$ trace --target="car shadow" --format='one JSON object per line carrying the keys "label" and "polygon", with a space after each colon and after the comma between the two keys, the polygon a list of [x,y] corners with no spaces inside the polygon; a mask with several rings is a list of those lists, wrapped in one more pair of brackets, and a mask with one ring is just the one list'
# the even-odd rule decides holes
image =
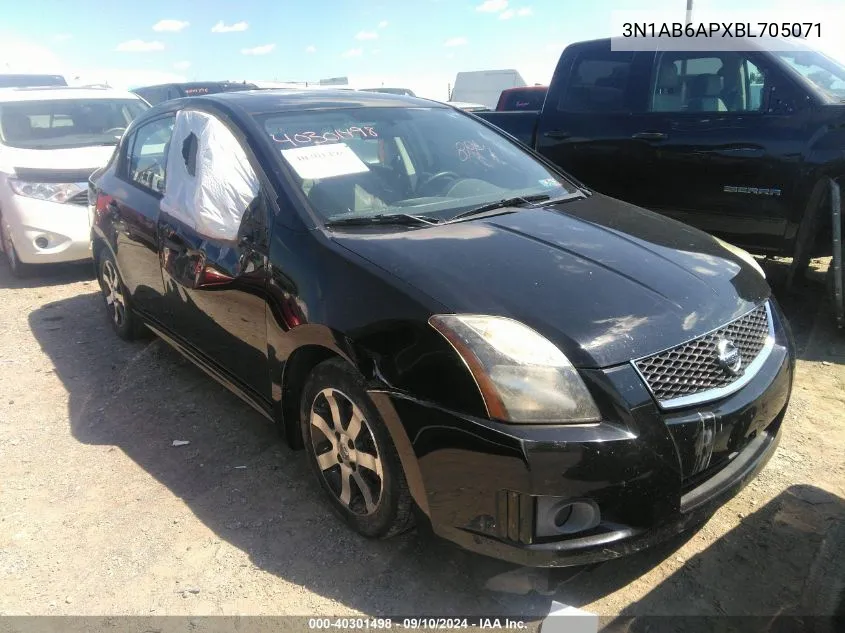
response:
{"label": "car shadow", "polygon": [[[517,568],[463,551],[421,529],[382,542],[360,538],[333,515],[301,453],[288,449],[275,426],[155,337],[128,344],[111,333],[98,293],[87,293],[43,305],[29,314],[30,327],[68,393],[68,416],[73,437],[84,444],[115,446],[187,504],[189,510],[219,537],[248,554],[254,566],[366,614],[440,614],[545,616],[552,599],[531,591],[536,578],[504,579],[501,591],[483,591],[487,579]],[[173,447],[174,439],[190,443]]]}
{"label": "car shadow", "polygon": [[[605,619],[600,631],[638,633],[735,631],[745,633],[783,633],[795,631],[810,633],[832,633],[845,630],[845,499],[815,486],[795,484],[756,511],[743,518],[738,526],[726,533],[707,548],[689,558],[677,558],[676,570],[638,600],[622,608],[618,617]],[[585,604],[609,593],[608,588],[618,585],[616,563],[607,563],[592,573],[582,575],[576,586],[561,592],[559,599],[573,605]]]}
{"label": "car shadow", "polygon": [[39,265],[25,276],[21,278],[14,277],[9,270],[7,260],[0,250],[0,287],[9,289],[42,288],[67,284],[76,282],[93,280],[95,276],[91,262],[79,262]]}

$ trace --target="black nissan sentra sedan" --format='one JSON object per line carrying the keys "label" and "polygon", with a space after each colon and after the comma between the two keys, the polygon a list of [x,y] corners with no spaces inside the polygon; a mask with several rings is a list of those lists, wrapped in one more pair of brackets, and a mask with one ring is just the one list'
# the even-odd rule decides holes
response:
{"label": "black nissan sentra sedan", "polygon": [[593,562],[633,552],[702,522],[763,467],[776,448],[792,384],[794,357],[787,326],[759,266],[746,253],[686,225],[590,191],[495,128],[451,107],[422,99],[363,92],[260,91],[175,100],[151,109],[131,123],[109,165],[92,176],[93,252],[108,315],[118,336],[128,339],[149,328],[283,429],[288,444],[303,449],[328,500],[351,527],[367,537],[387,537],[425,520],[441,536],[480,553],[532,566],[561,566]]}

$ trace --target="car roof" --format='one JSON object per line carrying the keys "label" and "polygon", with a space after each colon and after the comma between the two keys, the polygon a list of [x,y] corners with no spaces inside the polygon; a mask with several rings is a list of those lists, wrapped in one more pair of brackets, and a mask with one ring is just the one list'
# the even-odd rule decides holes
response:
{"label": "car roof", "polygon": [[218,86],[233,86],[240,85],[247,86],[254,85],[249,82],[233,81],[228,81],[224,80],[218,81],[213,80],[211,81],[182,82],[174,82],[159,84],[133,87],[132,91],[139,90],[175,86],[188,89],[197,87]]}
{"label": "car roof", "polygon": [[209,101],[236,107],[250,115],[286,111],[337,109],[364,107],[397,107],[402,108],[425,107],[446,107],[438,102],[422,98],[382,93],[349,90],[265,89],[213,94],[190,98],[192,102]]}
{"label": "car roof", "polygon": [[138,96],[131,92],[107,88],[52,86],[50,87],[30,87],[0,88],[0,103],[30,101],[69,100],[116,99],[141,100]]}

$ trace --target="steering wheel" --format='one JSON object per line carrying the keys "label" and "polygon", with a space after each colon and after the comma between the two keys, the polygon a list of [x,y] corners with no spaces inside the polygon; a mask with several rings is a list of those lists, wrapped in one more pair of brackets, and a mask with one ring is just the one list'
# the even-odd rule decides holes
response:
{"label": "steering wheel", "polygon": [[115,128],[111,128],[104,131],[103,134],[121,134],[121,136],[126,129],[125,127],[113,127]]}
{"label": "steering wheel", "polygon": [[461,176],[451,171],[440,171],[425,179],[425,181],[418,186],[418,190],[425,190],[429,188],[432,183],[448,178],[452,180],[459,180]]}

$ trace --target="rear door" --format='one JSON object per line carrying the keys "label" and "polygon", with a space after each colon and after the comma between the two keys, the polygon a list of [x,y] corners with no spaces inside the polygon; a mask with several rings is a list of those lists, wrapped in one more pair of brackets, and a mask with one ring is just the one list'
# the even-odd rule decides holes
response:
{"label": "rear door", "polygon": [[158,227],[161,250],[160,264],[165,283],[169,325],[179,341],[233,384],[258,407],[267,410],[270,402],[270,394],[265,321],[268,243],[273,213],[267,186],[260,183],[254,159],[234,127],[213,114],[192,110],[180,112],[169,153],[168,183]]}
{"label": "rear door", "polygon": [[599,192],[639,204],[646,204],[651,198],[649,176],[653,160],[653,147],[648,143],[649,131],[643,119],[652,52],[611,51],[608,40],[571,47],[562,56],[544,104],[538,125],[536,145],[541,153]]}
{"label": "rear door", "polygon": [[124,154],[116,167],[116,177],[102,183],[103,191],[108,194],[102,202],[103,212],[108,214],[113,232],[113,243],[120,272],[137,309],[157,318],[161,317],[164,288],[158,261],[157,225],[160,202],[164,191],[167,150],[175,120],[175,113],[168,113],[147,122],[136,129],[123,145]]}
{"label": "rear door", "polygon": [[762,54],[753,52],[688,52],[666,51],[656,54],[648,103],[647,129],[660,133],[653,141],[655,168],[650,183],[656,196],[647,206],[739,244],[762,250],[779,249],[785,231],[790,205],[803,206],[795,197],[794,182],[796,150],[807,142],[808,105],[798,88]]}

